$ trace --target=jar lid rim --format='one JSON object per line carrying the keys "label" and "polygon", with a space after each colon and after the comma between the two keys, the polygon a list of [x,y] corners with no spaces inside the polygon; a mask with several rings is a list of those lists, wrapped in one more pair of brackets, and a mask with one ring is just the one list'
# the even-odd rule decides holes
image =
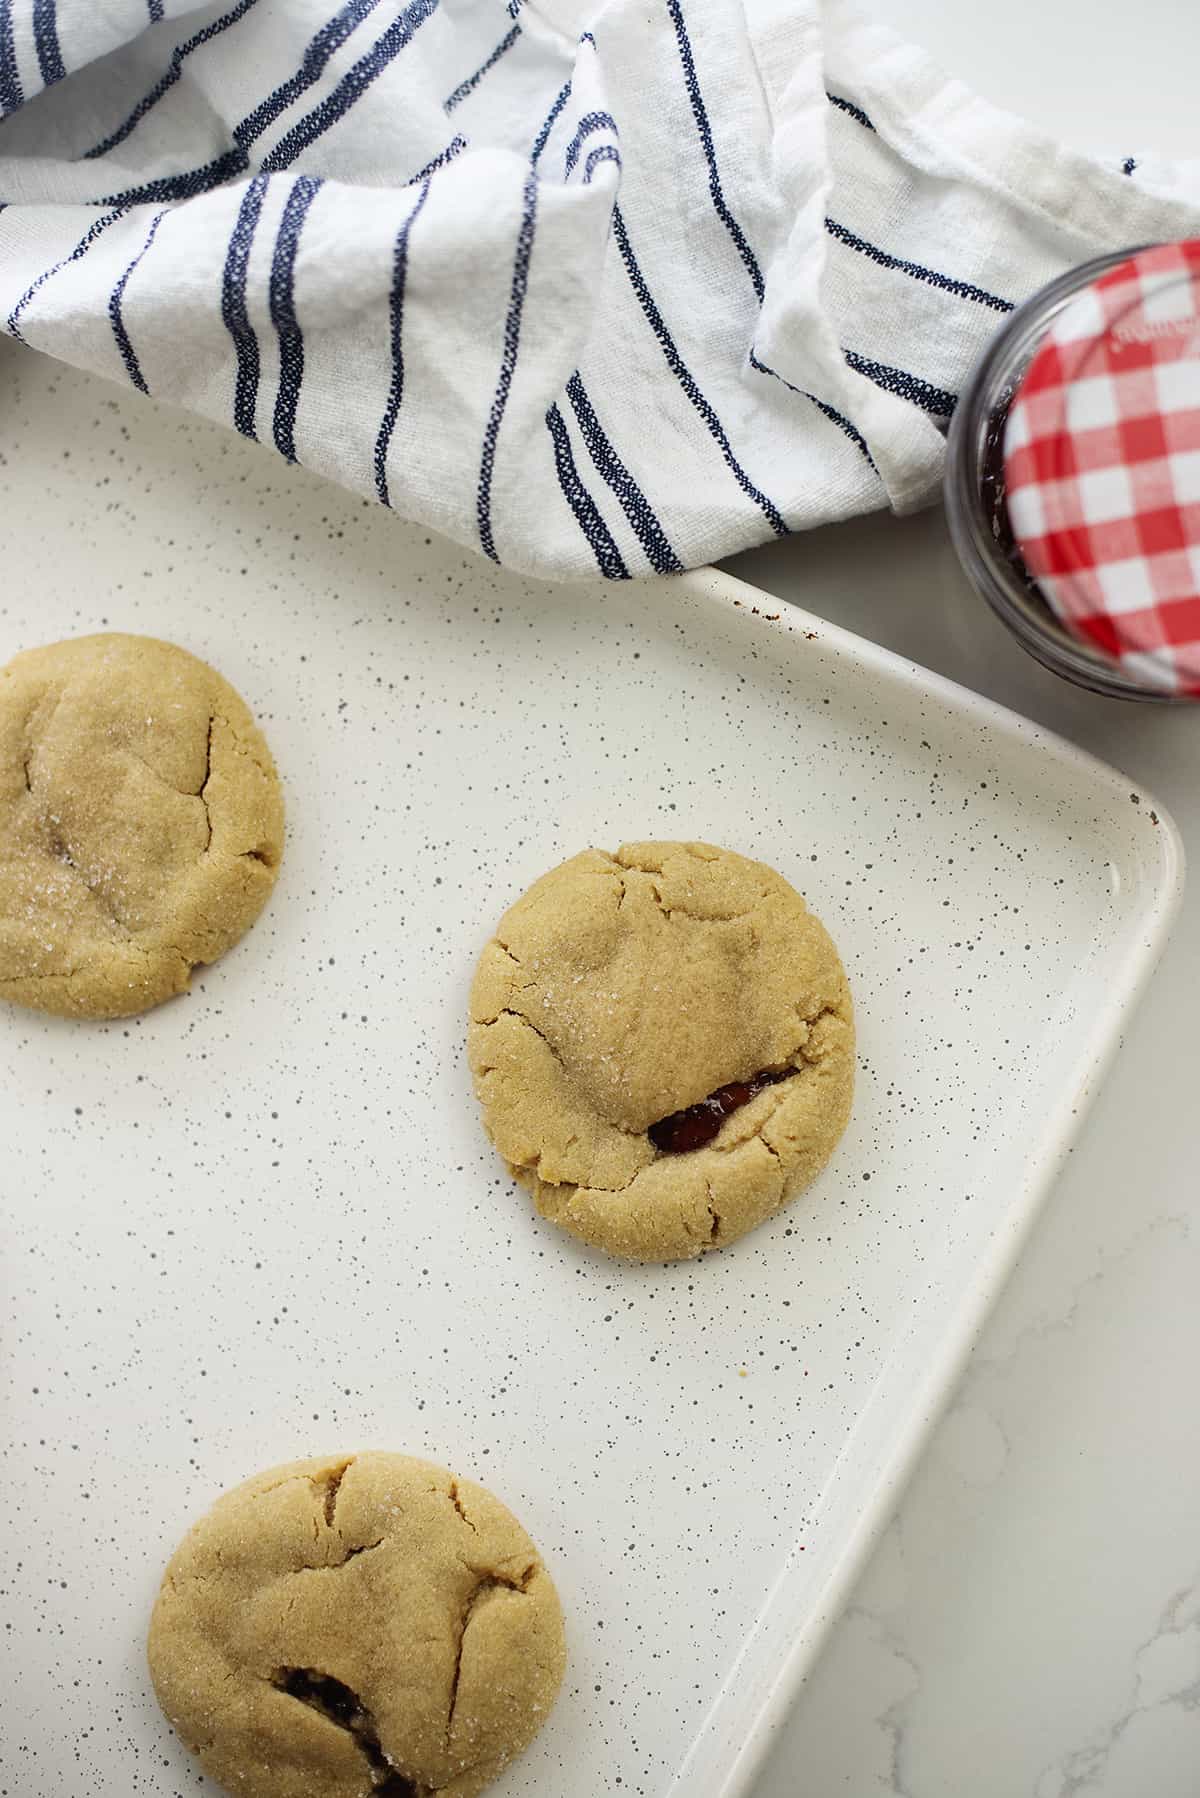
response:
{"label": "jar lid rim", "polygon": [[1160,691],[1200,694],[1200,239],[1139,249],[1082,287],[1057,314],[1030,361],[1009,410],[1003,445],[1007,507],[1016,546],[1054,613],[1072,633]]}

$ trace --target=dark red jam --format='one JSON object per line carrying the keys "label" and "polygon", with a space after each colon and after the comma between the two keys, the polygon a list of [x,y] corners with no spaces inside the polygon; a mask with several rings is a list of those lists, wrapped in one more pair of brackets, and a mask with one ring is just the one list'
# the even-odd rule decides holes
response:
{"label": "dark red jam", "polygon": [[796,1071],[790,1068],[779,1072],[760,1072],[746,1082],[735,1082],[722,1087],[694,1105],[670,1115],[651,1126],[647,1133],[655,1148],[664,1153],[686,1153],[704,1146],[717,1136],[725,1119],[733,1112],[745,1105],[761,1091],[790,1077]]}
{"label": "dark red jam", "polygon": [[1049,611],[1048,602],[1024,563],[1015,539],[1008,508],[1005,463],[1005,436],[1009,414],[1017,390],[1010,388],[989,416],[980,466],[980,489],[983,508],[989,522],[995,546],[1032,598]]}

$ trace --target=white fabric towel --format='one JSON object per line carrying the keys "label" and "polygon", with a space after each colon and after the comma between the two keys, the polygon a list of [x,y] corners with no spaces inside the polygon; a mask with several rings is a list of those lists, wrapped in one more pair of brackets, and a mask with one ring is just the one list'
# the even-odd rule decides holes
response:
{"label": "white fabric towel", "polygon": [[889,504],[904,510],[930,497],[940,472],[943,425],[969,366],[1011,307],[1063,268],[1101,250],[1200,233],[1200,164],[1085,160],[983,103],[841,0],[245,0],[198,7],[174,0],[0,0],[0,323],[30,345],[211,417],[514,568],[558,576],[624,576],[696,565],[771,537]]}

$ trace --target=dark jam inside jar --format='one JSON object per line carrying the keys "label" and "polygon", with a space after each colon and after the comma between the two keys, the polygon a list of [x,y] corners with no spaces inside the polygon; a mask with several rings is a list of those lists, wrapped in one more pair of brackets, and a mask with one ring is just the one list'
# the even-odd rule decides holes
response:
{"label": "dark jam inside jar", "polygon": [[1017,546],[1009,515],[1005,466],[1005,438],[1009,415],[1019,384],[1019,379],[1005,388],[1001,398],[988,417],[980,466],[980,492],[982,505],[997,549],[1031,598],[1053,619],[1054,614],[1038,584],[1028,570]]}

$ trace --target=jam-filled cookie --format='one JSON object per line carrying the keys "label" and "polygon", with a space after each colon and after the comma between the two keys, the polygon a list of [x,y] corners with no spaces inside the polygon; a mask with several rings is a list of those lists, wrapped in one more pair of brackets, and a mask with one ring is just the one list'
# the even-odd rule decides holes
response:
{"label": "jam-filled cookie", "polygon": [[615,1255],[648,1260],[682,1259],[729,1243],[781,1208],[820,1172],[845,1128],[853,1095],[854,1017],[845,973],[830,936],[786,880],[762,863],[701,843],[648,842],[625,845],[614,855],[589,848],[543,876],[508,910],[482,955],[472,987],[468,1051],[488,1134],[545,1216]]}
{"label": "jam-filled cookie", "polygon": [[555,1588],[531,1540],[505,1507],[485,1489],[425,1462],[397,1454],[370,1452],[291,1463],[266,1472],[225,1494],[186,1536],[167,1568],[149,1629],[149,1667],[163,1711],[212,1779],[241,1798],[476,1798],[530,1742],[544,1722],[561,1682],[565,1659],[562,1616]]}
{"label": "jam-filled cookie", "polygon": [[0,671],[0,998],[68,1017],[113,1018],[144,1011],[186,988],[195,965],[212,962],[238,940],[259,914],[274,884],[282,849],[283,817],[278,776],[264,740],[242,699],[218,673],[181,648],[151,638],[110,633],[72,639],[22,653]]}

